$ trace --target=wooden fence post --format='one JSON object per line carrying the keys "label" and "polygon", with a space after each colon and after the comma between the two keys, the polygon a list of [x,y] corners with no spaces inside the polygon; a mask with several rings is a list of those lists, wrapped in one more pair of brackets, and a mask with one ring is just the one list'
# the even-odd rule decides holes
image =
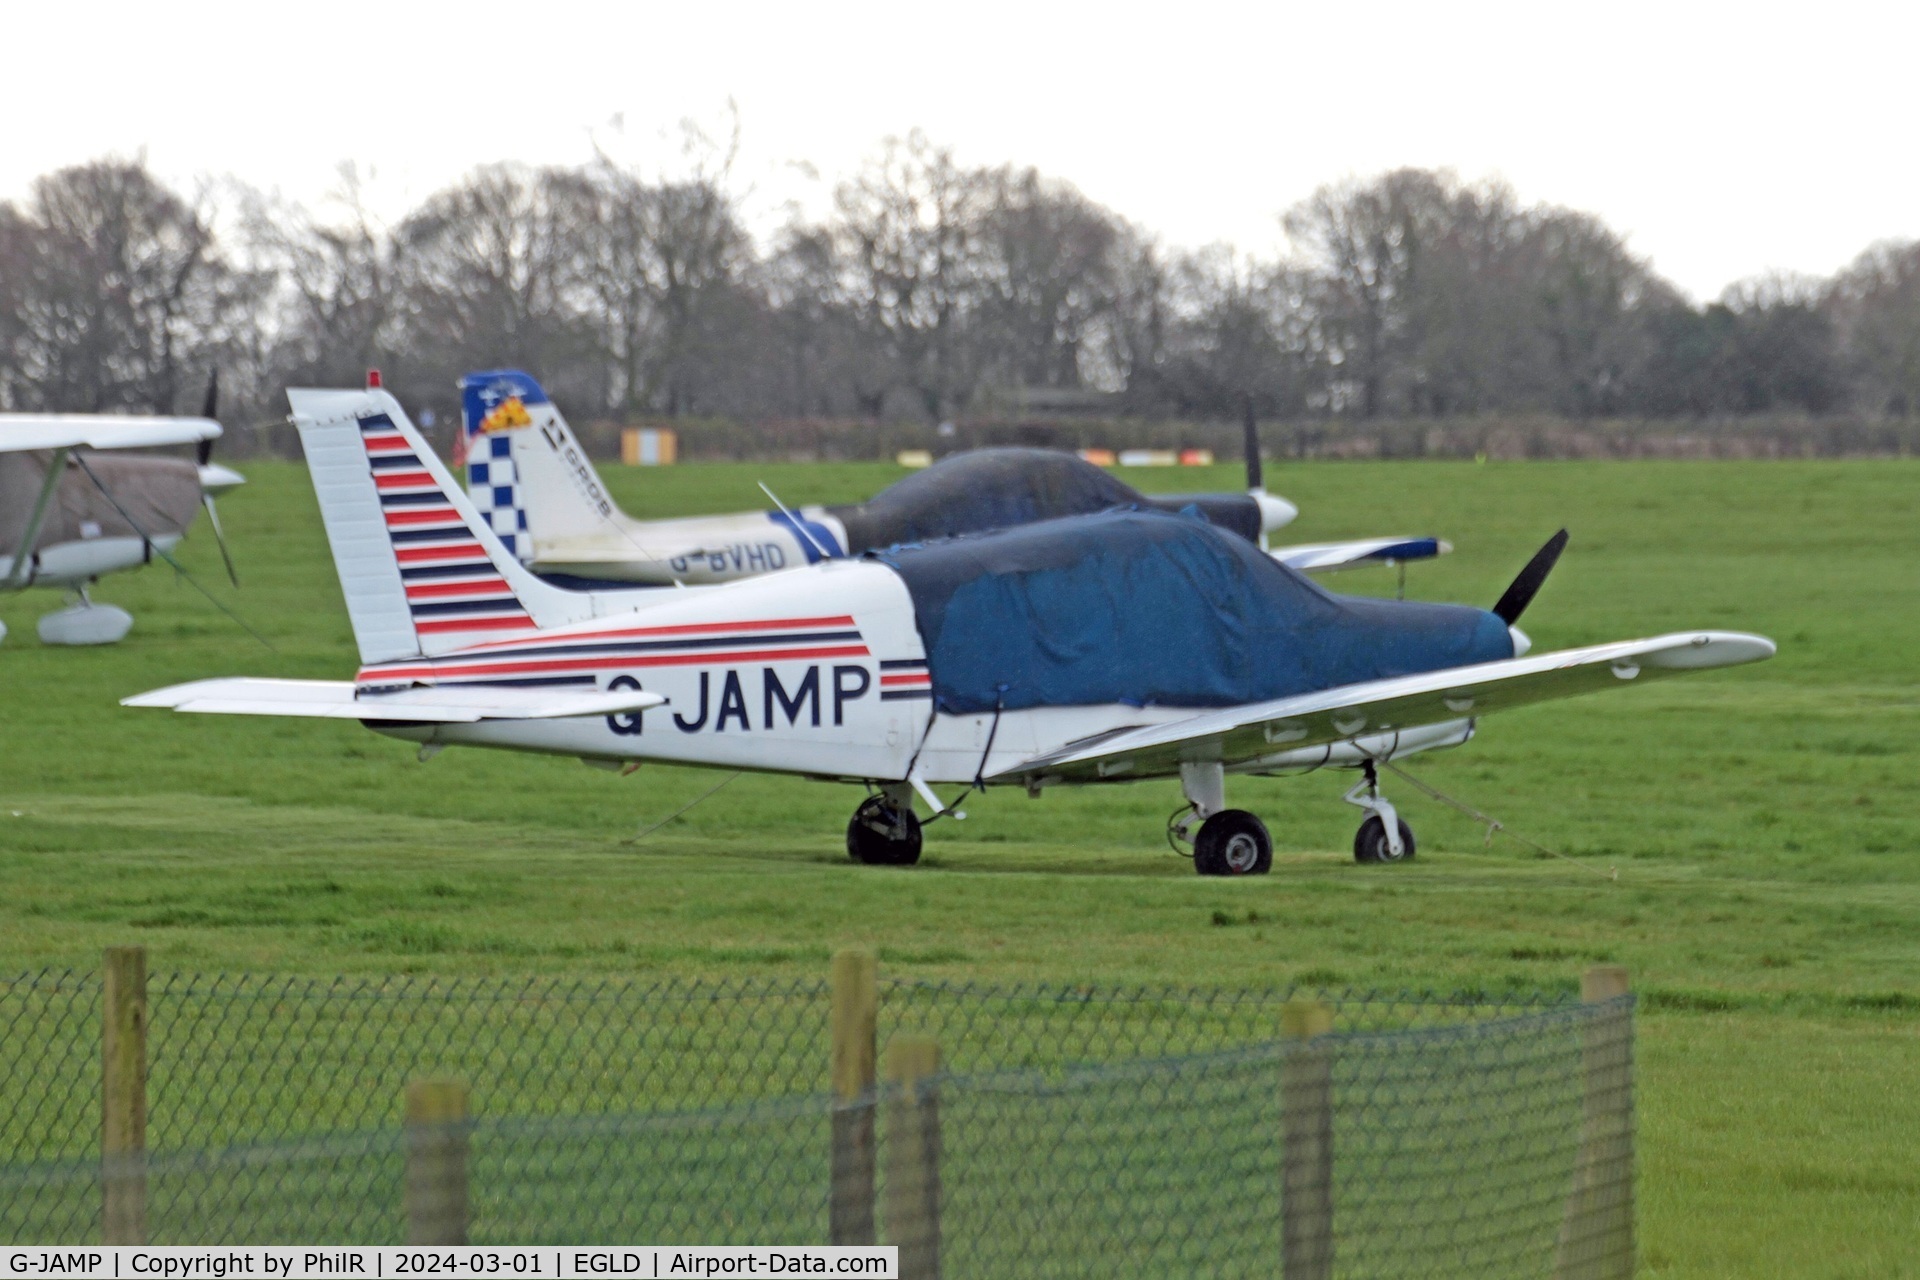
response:
{"label": "wooden fence post", "polygon": [[146,1074],[147,992],[145,951],[142,947],[119,946],[106,948],[104,962],[102,1117],[102,1241],[113,1246],[146,1244]]}
{"label": "wooden fence post", "polygon": [[847,948],[834,954],[831,967],[831,1071],[834,1100],[831,1121],[829,1239],[834,1245],[870,1245],[875,1243],[875,1101],[877,998],[877,965],[872,952]]}
{"label": "wooden fence post", "polygon": [[407,1126],[405,1194],[408,1245],[465,1245],[468,1241],[468,1180],[467,1089],[463,1083],[450,1080],[415,1080],[406,1088],[406,1122]]}
{"label": "wooden fence post", "polygon": [[1557,1243],[1554,1275],[1557,1280],[1630,1280],[1635,1268],[1634,1193],[1633,1024],[1627,970],[1622,966],[1594,966],[1582,976],[1582,998],[1585,1005],[1614,1005],[1610,1009],[1590,1011],[1582,1033],[1583,1108],[1579,1148]]}
{"label": "wooden fence post", "polygon": [[937,1097],[931,1081],[939,1071],[938,1045],[932,1038],[894,1037],[888,1048],[885,1077],[888,1083],[886,1225],[889,1241],[899,1247],[899,1274],[903,1280],[938,1280],[941,1273],[941,1137]]}
{"label": "wooden fence post", "polygon": [[1282,1007],[1282,1031],[1290,1043],[1282,1060],[1282,1275],[1285,1280],[1330,1280],[1333,1273],[1333,1105],[1331,1046],[1323,1038],[1332,1028],[1332,1010],[1325,1003],[1295,999]]}

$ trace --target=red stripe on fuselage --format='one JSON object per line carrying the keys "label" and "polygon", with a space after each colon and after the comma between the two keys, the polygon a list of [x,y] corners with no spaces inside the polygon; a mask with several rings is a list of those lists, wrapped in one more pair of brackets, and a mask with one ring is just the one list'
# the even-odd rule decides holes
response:
{"label": "red stripe on fuselage", "polygon": [[[432,665],[362,670],[356,679],[380,681],[459,676],[508,676],[596,670],[616,671],[635,668],[698,665],[722,666],[739,663],[804,660],[839,657],[862,657],[870,655],[865,644],[804,648],[635,655],[613,655],[587,658],[532,660],[440,667]],[[435,630],[454,629],[435,623]],[[428,629],[416,623],[416,630]]]}
{"label": "red stripe on fuselage", "polygon": [[[854,618],[843,615],[830,617],[691,624],[547,635],[535,638],[538,643],[580,643],[629,638],[834,627],[841,628],[854,626]],[[517,640],[473,647],[478,651],[505,644],[523,645],[534,641]]]}
{"label": "red stripe on fuselage", "polygon": [[884,675],[880,678],[881,687],[891,687],[930,683],[930,676],[927,672],[914,674]]}

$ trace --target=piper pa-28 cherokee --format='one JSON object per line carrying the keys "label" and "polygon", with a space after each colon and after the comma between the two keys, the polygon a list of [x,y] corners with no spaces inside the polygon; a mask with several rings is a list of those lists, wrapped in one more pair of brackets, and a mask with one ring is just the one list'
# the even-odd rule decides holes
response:
{"label": "piper pa-28 cherokee", "polygon": [[[122,639],[134,621],[124,609],[91,601],[90,586],[102,575],[141,567],[157,555],[167,560],[204,505],[224,557],[228,556],[213,500],[215,494],[245,482],[239,474],[210,460],[212,443],[222,429],[213,419],[215,387],[210,383],[202,417],[171,417],[59,414],[0,414],[0,592],[49,586],[72,592],[72,604],[39,620],[39,637],[48,644],[104,644]],[[123,456],[116,451],[197,444],[197,463],[171,457]]]}
{"label": "piper pa-28 cherokee", "polygon": [[[1250,415],[1246,424],[1248,492],[1148,496],[1070,453],[1027,448],[978,449],[954,455],[889,487],[862,504],[663,520],[636,520],[617,506],[560,412],[534,378],[516,369],[471,373],[461,380],[468,497],[511,553],[538,574],[564,586],[692,585],[723,582],[904,543],[975,533],[1118,508],[1195,509],[1210,522],[1265,547],[1268,534],[1294,520],[1297,508],[1263,489],[1258,435]],[[1275,558],[1315,573],[1430,558],[1451,549],[1438,538],[1391,537],[1275,549]]]}
{"label": "piper pa-28 cherokee", "polygon": [[1468,740],[1480,715],[1510,707],[1768,658],[1775,646],[1760,636],[1702,630],[1532,655],[1515,623],[1565,543],[1564,531],[1537,554],[1493,610],[1333,595],[1241,538],[1189,515],[1126,509],[832,560],[718,586],[672,591],[568,591],[534,577],[509,553],[385,391],[294,390],[289,393],[363,662],[354,681],[211,679],[132,696],[126,704],[186,711],[346,718],[433,750],[457,743],[575,756],[612,767],[650,760],[864,783],[870,791],[847,826],[849,855],[864,863],[911,864],[922,849],[916,795],[934,817],[953,812],[936,787],[1020,785],[1036,796],[1048,787],[1178,777],[1189,806],[1171,825],[1204,875],[1263,873],[1271,867],[1271,839],[1258,817],[1225,804],[1225,777],[1347,765],[1367,774],[1346,798],[1368,812],[1354,847],[1362,862],[1411,858],[1414,838],[1375,784],[1376,763]]}

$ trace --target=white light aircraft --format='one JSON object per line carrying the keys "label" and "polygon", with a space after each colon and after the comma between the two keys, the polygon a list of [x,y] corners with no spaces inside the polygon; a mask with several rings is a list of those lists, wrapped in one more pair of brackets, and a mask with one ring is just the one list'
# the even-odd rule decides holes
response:
{"label": "white light aircraft", "polygon": [[[244,482],[240,474],[211,461],[211,448],[222,429],[213,417],[215,390],[210,383],[203,417],[178,417],[58,414],[0,414],[0,592],[46,586],[66,590],[74,597],[68,606],[39,620],[38,635],[48,644],[104,644],[123,639],[134,619],[121,607],[92,602],[89,589],[101,576],[140,567],[157,556],[167,561],[203,506],[233,575],[213,496]],[[198,461],[167,457],[127,455],[120,451],[182,445],[197,445]]]}
{"label": "white light aircraft", "polygon": [[[661,520],[637,520],[619,508],[573,432],[537,380],[516,369],[471,373],[462,379],[464,456],[469,498],[507,548],[536,573],[564,586],[593,587],[717,583],[903,543],[974,533],[1117,508],[1196,509],[1212,523],[1261,544],[1298,515],[1294,505],[1264,489],[1257,432],[1250,411],[1246,422],[1247,492],[1146,495],[1071,453],[1027,448],[979,449],[953,455],[856,505],[784,507],[769,511]],[[1316,574],[1373,564],[1401,565],[1451,550],[1440,539],[1394,537],[1276,549],[1275,557]]]}
{"label": "white light aircraft", "polygon": [[847,828],[848,853],[861,863],[910,864],[920,857],[922,821],[954,815],[955,787],[1020,786],[1036,797],[1050,787],[1178,778],[1188,806],[1170,825],[1204,875],[1260,874],[1271,867],[1271,838],[1257,816],[1226,806],[1227,777],[1348,766],[1366,774],[1346,798],[1367,812],[1354,851],[1366,863],[1412,858],[1414,836],[1375,784],[1377,763],[1469,740],[1481,715],[1515,706],[1769,658],[1775,645],[1756,635],[1700,630],[1532,655],[1515,624],[1565,544],[1564,530],[1536,555],[1492,610],[1334,595],[1241,539],[1190,515],[1120,510],[831,560],[726,584],[673,591],[568,591],[536,578],[509,552],[385,391],[294,390],[289,393],[363,662],[353,681],[210,679],[134,696],[126,704],[183,711],[347,718],[432,751],[456,743],[570,756],[616,768],[641,760],[792,774],[868,787]]}

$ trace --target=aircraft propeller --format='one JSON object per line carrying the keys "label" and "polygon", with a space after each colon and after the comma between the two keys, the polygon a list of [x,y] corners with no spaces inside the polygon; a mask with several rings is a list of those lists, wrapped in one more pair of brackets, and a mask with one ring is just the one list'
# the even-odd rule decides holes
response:
{"label": "aircraft propeller", "polygon": [[1243,396],[1243,453],[1245,461],[1248,494],[1253,498],[1260,513],[1259,547],[1264,551],[1269,550],[1269,531],[1290,522],[1297,514],[1297,509],[1286,500],[1268,494],[1264,487],[1263,467],[1260,439],[1251,394]]}
{"label": "aircraft propeller", "polygon": [[[214,440],[209,438],[200,441],[197,447],[197,462],[202,493],[201,498],[231,583],[237,588],[239,580],[218,516],[213,493],[243,482],[243,478],[231,469],[211,463]],[[218,377],[216,368],[211,370],[200,416],[210,419],[217,419]]]}
{"label": "aircraft propeller", "polygon": [[1569,534],[1563,527],[1540,548],[1523,568],[1493,607],[1491,611],[1511,628],[1536,595],[1567,545]]}
{"label": "aircraft propeller", "polygon": [[1244,397],[1243,442],[1248,491],[1255,494],[1264,493],[1261,447],[1251,394]]}

